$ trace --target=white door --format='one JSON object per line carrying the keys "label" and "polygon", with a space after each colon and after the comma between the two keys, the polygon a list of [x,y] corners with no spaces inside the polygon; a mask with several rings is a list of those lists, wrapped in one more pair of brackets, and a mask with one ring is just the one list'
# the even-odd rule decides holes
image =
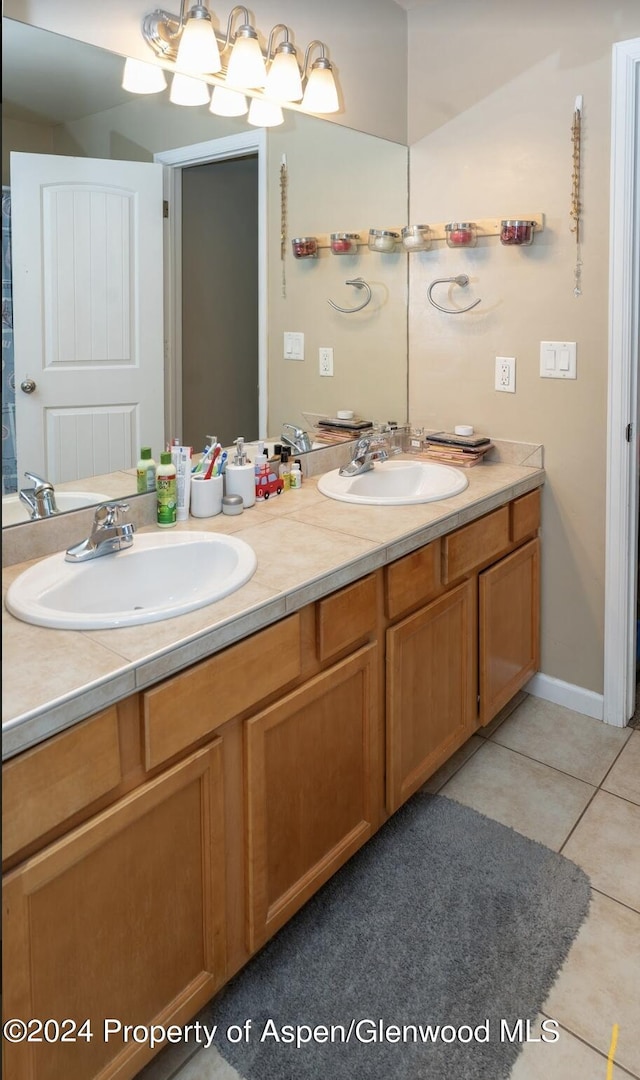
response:
{"label": "white door", "polygon": [[141,445],[150,445],[157,460],[164,445],[163,220],[163,170],[160,164],[11,153],[13,293],[18,486],[22,484],[25,470],[57,483],[135,467]]}

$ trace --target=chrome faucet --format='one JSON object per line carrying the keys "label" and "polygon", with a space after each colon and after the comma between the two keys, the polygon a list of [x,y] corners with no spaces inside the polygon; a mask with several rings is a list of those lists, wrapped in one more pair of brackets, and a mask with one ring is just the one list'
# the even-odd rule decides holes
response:
{"label": "chrome faucet", "polygon": [[[291,424],[284,424],[281,436],[281,442],[292,449],[297,453],[306,453],[312,449],[310,438],[307,432]],[[291,435],[286,434],[287,431],[291,432]]]}
{"label": "chrome faucet", "polygon": [[129,511],[129,503],[106,503],[97,507],[90,536],[67,550],[65,560],[71,562],[83,562],[104,555],[122,550],[132,546],[135,526],[132,522],[124,520],[120,517]]}
{"label": "chrome faucet", "polygon": [[54,488],[52,483],[30,472],[24,472],[25,479],[31,481],[33,487],[20,489],[18,498],[29,508],[31,520],[35,520],[52,516],[59,513],[56,503]]}
{"label": "chrome faucet", "polygon": [[358,439],[354,447],[352,459],[348,464],[340,468],[339,474],[343,476],[354,476],[372,470],[376,461],[385,462],[390,456],[401,452],[401,448],[391,446],[388,438],[380,434],[363,436]]}

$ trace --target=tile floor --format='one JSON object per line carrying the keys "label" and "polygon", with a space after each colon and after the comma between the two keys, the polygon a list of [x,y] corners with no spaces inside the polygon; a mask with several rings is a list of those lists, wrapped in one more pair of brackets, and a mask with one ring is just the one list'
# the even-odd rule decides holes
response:
{"label": "tile floor", "polygon": [[[509,1080],[640,1080],[640,730],[613,728],[562,707],[522,694],[486,730],[474,736],[426,785],[427,790],[452,798],[566,855],[584,869],[593,883],[591,907],[538,1019],[551,1018],[559,1024],[559,1041],[526,1043]],[[211,1052],[196,1052],[186,1063],[169,1049],[140,1074],[146,1080],[238,1080],[238,1074]],[[608,1061],[615,1024],[618,1030],[613,1065]]]}

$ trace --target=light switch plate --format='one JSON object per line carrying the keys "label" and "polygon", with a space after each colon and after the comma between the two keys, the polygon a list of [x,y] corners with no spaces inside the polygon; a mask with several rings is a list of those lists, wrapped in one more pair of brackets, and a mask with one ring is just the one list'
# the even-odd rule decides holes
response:
{"label": "light switch plate", "polygon": [[577,379],[576,352],[576,342],[541,341],[540,346],[540,378]]}
{"label": "light switch plate", "polygon": [[300,332],[284,332],[284,359],[293,360],[304,360],[304,333]]}

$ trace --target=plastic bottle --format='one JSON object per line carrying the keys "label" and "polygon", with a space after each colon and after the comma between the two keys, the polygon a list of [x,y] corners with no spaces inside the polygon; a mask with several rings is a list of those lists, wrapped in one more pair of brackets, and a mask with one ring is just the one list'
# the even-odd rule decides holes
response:
{"label": "plastic bottle", "polygon": [[278,472],[284,484],[284,490],[286,491],[290,489],[291,483],[291,475],[289,461],[289,453],[285,450],[283,450],[281,456],[281,460]]}
{"label": "plastic bottle", "polygon": [[170,452],[161,452],[161,464],[156,468],[157,508],[157,523],[159,527],[171,527],[175,525],[177,520],[177,499],[176,468]]}
{"label": "plastic bottle", "polygon": [[291,464],[290,477],[290,488],[293,490],[301,488],[302,484],[302,475],[301,464],[297,459]]}
{"label": "plastic bottle", "polygon": [[141,447],[140,458],[137,464],[137,493],[141,494],[156,490],[156,472],[157,466],[152,457],[152,452],[150,447]]}

